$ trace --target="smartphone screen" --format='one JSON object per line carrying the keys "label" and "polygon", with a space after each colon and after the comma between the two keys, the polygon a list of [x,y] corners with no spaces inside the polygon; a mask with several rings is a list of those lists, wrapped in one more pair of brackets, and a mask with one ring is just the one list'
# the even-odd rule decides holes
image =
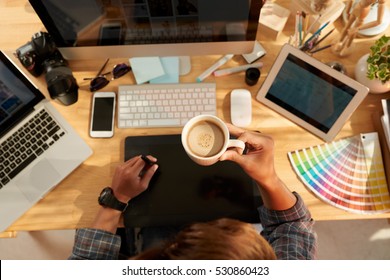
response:
{"label": "smartphone screen", "polygon": [[90,133],[92,137],[111,137],[113,134],[113,129],[114,129],[113,125],[114,121],[113,120],[114,116],[115,104],[115,97],[111,96],[95,96],[94,99],[92,116],[91,131]]}

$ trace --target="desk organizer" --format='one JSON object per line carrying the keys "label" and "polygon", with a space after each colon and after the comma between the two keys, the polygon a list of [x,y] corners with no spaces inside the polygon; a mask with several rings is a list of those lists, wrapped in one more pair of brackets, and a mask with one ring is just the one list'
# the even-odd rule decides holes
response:
{"label": "desk organizer", "polygon": [[[312,30],[313,32],[319,29],[323,25],[328,22],[330,26],[342,13],[345,7],[345,5],[342,1],[338,0],[334,0],[332,4],[325,10],[317,14],[313,12],[310,6],[311,1],[307,0],[292,0],[290,6],[290,10],[294,15],[298,11],[303,11],[309,15],[309,26],[312,26]],[[321,17],[319,18],[320,13]]]}
{"label": "desk organizer", "polygon": [[271,39],[276,40],[284,28],[290,14],[290,11],[287,9],[274,3],[266,2],[263,7],[260,14],[259,23],[259,28],[261,36],[265,37],[260,39]]}

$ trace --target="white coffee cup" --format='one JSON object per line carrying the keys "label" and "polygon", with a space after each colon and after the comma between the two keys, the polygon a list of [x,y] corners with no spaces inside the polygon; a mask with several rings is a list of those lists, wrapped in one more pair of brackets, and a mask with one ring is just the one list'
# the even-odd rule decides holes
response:
{"label": "white coffee cup", "polygon": [[188,156],[195,162],[200,165],[207,166],[211,165],[217,162],[225,151],[229,148],[236,147],[241,154],[245,148],[245,144],[243,141],[235,139],[230,139],[230,133],[225,123],[217,117],[212,115],[199,115],[189,120],[183,128],[181,136],[182,144]]}

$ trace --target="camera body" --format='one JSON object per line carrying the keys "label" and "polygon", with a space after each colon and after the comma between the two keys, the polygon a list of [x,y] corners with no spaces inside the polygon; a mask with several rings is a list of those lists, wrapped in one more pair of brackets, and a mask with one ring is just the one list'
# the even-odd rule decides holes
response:
{"label": "camera body", "polygon": [[65,105],[70,105],[76,102],[78,98],[78,86],[76,81],[72,74],[67,62],[62,56],[50,35],[45,32],[37,32],[32,37],[31,41],[20,47],[16,51],[16,55],[21,63],[33,76],[37,77],[44,73],[45,73],[45,78],[50,96],[54,99],[57,99]]}

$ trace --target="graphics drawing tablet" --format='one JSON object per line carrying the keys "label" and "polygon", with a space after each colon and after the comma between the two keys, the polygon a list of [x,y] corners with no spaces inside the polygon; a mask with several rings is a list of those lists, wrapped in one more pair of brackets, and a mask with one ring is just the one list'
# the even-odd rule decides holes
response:
{"label": "graphics drawing tablet", "polygon": [[139,154],[151,155],[157,158],[159,167],[153,177],[147,190],[131,200],[127,209],[124,214],[124,223],[126,227],[171,226],[180,226],[195,222],[208,221],[224,217],[233,218],[252,223],[259,223],[259,217],[257,209],[261,204],[261,199],[254,181],[236,163],[228,161],[219,162],[211,166],[201,166],[193,162],[186,154],[181,144],[180,135],[165,135],[161,136],[143,136],[127,137],[125,141],[125,161]]}
{"label": "graphics drawing tablet", "polygon": [[257,100],[294,122],[325,141],[331,141],[337,134],[368,93],[368,89],[356,81],[343,74],[290,45],[286,44],[282,48],[267,77],[261,87],[256,97]]}

